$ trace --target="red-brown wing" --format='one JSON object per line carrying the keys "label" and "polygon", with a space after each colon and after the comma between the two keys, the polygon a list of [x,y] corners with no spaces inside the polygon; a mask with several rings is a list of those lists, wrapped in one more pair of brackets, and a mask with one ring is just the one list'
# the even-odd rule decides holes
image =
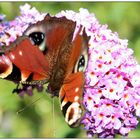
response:
{"label": "red-brown wing", "polygon": [[[66,40],[68,40],[67,44],[68,43],[72,43],[70,41],[72,40],[72,36],[70,36],[74,31],[74,30],[73,26],[71,26],[68,24],[69,25],[65,24],[68,26],[64,26],[64,23],[60,23],[62,24],[54,25],[47,25],[49,26],[48,28],[52,27],[51,28],[51,30],[46,30],[46,43],[48,47],[48,49],[55,50],[53,49],[57,49],[63,45],[64,45],[63,43],[65,42],[66,44]],[[69,44],[66,45],[69,46]]]}
{"label": "red-brown wing", "polygon": [[26,38],[18,44],[17,43],[16,47],[15,47],[5,54],[10,59],[12,63],[18,67],[25,75],[30,75],[28,74],[33,73],[34,80],[39,80],[46,79],[48,75],[49,67],[48,61],[47,60],[43,54],[39,49],[37,46],[32,45],[31,41],[30,40]]}
{"label": "red-brown wing", "polygon": [[63,86],[62,86],[59,94],[61,103],[61,109],[65,117],[65,121],[72,127],[74,127],[80,119],[82,114],[82,112],[80,100],[83,92],[84,78],[84,74],[81,72],[76,72],[78,73],[73,73],[68,76],[65,80]]}
{"label": "red-brown wing", "polygon": [[72,44],[72,49],[69,61],[67,68],[67,74],[65,75],[70,75],[68,74],[72,73],[74,67],[81,53],[82,47],[82,37],[83,36],[79,35],[80,29],[76,36]]}

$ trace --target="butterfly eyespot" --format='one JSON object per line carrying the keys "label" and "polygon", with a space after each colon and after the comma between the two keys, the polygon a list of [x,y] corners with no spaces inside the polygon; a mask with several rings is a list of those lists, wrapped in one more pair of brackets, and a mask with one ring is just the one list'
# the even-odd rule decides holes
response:
{"label": "butterfly eyespot", "polygon": [[34,43],[34,45],[38,45],[38,46],[42,44],[44,40],[45,36],[44,33],[40,32],[34,32],[30,34],[29,33],[29,37]]}
{"label": "butterfly eyespot", "polygon": [[77,71],[84,71],[85,63],[85,59],[83,55],[81,55],[79,61],[77,69]]}
{"label": "butterfly eyespot", "polygon": [[75,66],[75,68],[74,72],[84,72],[86,70],[88,58],[87,54],[85,52],[82,54],[81,55],[78,60]]}
{"label": "butterfly eyespot", "polygon": [[41,32],[34,32],[30,34],[29,33],[29,38],[33,41],[34,45],[35,45],[39,46],[43,44],[41,43],[43,43],[45,38],[45,34]]}
{"label": "butterfly eyespot", "polygon": [[26,30],[24,34],[29,37],[33,45],[37,46],[37,48],[38,46],[41,51],[45,51],[47,49],[45,43],[45,38],[46,38],[45,34],[45,30],[43,26],[31,26],[33,27],[28,27],[30,28]]}

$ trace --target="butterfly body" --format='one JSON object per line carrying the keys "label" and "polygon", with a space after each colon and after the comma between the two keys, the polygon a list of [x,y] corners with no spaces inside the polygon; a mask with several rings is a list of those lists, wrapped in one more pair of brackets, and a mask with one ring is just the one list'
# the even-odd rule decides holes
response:
{"label": "butterfly body", "polygon": [[52,93],[56,93],[56,95],[60,97],[61,109],[65,117],[65,120],[71,127],[76,126],[82,115],[81,98],[83,92],[84,80],[84,71],[85,71],[88,59],[87,50],[87,44],[88,40],[84,29],[81,35],[81,27],[73,41],[74,30],[75,32],[76,23],[63,17],[62,18],[50,17],[48,14],[44,19],[44,20],[32,25],[24,32],[23,36],[19,38],[2,52],[0,54],[0,76],[1,78],[25,84],[36,84],[41,83],[43,84],[49,82],[49,91]]}

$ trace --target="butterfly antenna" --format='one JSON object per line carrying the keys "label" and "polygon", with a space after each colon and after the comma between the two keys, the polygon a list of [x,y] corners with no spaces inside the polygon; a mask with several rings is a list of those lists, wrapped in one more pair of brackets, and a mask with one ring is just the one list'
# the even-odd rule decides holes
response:
{"label": "butterfly antenna", "polygon": [[35,100],[31,103],[24,107],[18,111],[17,110],[17,115],[18,115],[24,111],[25,110],[32,106],[34,104],[43,97],[43,95],[41,96]]}

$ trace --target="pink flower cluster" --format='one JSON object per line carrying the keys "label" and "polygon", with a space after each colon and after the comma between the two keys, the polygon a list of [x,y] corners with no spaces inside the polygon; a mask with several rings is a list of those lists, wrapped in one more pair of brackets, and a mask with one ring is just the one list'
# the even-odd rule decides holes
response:
{"label": "pink flower cluster", "polygon": [[127,45],[128,45],[127,40],[123,40],[119,38],[117,33],[113,33],[112,31],[107,28],[107,25],[100,25],[98,21],[95,17],[94,14],[90,14],[86,9],[80,9],[80,13],[76,13],[72,11],[63,11],[57,15],[60,16],[66,16],[67,18],[77,22],[77,29],[81,25],[86,28],[86,32],[90,37],[88,48],[89,58],[88,65],[87,69],[85,73],[86,81],[83,98],[83,104],[85,108],[86,112],[83,118],[82,122],[84,125],[89,137],[91,137],[96,134],[101,138],[110,138],[115,136],[115,134],[120,134],[124,136],[128,135],[131,130],[135,129],[138,123],[137,117],[140,117],[140,66],[132,55],[133,53],[132,49],[128,48]]}
{"label": "pink flower cluster", "polygon": [[[91,14],[85,9],[80,8],[79,14],[73,11],[62,11],[55,16],[60,17],[64,16],[68,19],[75,21],[77,24],[75,32],[76,33],[81,25],[84,27],[87,34],[90,38],[88,46],[89,59],[87,68],[85,74],[86,82],[84,87],[83,101],[83,105],[86,111],[83,117],[82,123],[87,131],[89,138],[96,134],[99,138],[108,138],[113,137],[117,134],[121,134],[122,136],[126,136],[129,132],[137,127],[138,123],[138,117],[140,117],[140,66],[132,55],[133,55],[132,49],[128,48],[127,40],[123,40],[119,38],[118,34],[113,32],[107,28],[107,25],[100,25],[94,14]],[[46,14],[41,14],[34,8],[30,9],[30,6],[27,4],[19,8],[21,11],[21,16],[10,22],[3,22],[0,25],[0,45],[8,45],[24,32],[29,25],[43,19]],[[0,19],[1,20],[5,17],[1,15]]]}

